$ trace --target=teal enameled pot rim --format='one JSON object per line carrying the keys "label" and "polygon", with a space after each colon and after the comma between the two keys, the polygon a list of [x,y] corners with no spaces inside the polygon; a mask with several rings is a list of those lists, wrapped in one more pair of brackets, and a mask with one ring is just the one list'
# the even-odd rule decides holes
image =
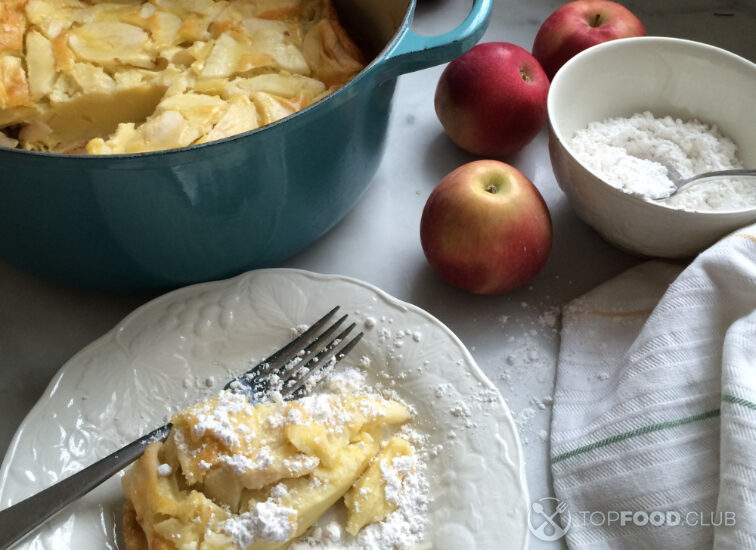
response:
{"label": "teal enameled pot rim", "polygon": [[108,155],[65,154],[4,148],[0,150],[14,154],[38,157],[47,161],[54,159],[63,162],[85,162],[91,167],[99,162],[107,163],[111,168],[118,165],[118,161],[128,162],[133,159],[148,162],[153,159],[163,165],[166,156],[178,156],[191,152],[216,148],[239,141],[283,124],[296,126],[298,120],[310,116],[311,112],[330,108],[331,104],[340,102],[343,96],[352,94],[369,81],[373,84],[395,78],[399,75],[420,70],[450,61],[468,50],[480,40],[489,23],[493,0],[473,0],[471,11],[462,23],[451,31],[436,36],[424,36],[410,30],[417,0],[410,0],[407,10],[396,34],[378,55],[351,81],[340,89],[314,104],[283,119],[249,131],[215,141],[179,148],[139,153]]}

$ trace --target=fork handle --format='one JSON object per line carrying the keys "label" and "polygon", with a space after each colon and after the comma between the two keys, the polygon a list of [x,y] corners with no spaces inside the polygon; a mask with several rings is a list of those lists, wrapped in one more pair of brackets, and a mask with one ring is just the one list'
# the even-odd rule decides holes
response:
{"label": "fork handle", "polygon": [[73,501],[87,493],[141,456],[148,444],[154,441],[165,440],[170,430],[172,424],[167,424],[131,443],[89,466],[42,491],[18,503],[0,511],[0,550],[6,550],[22,538]]}

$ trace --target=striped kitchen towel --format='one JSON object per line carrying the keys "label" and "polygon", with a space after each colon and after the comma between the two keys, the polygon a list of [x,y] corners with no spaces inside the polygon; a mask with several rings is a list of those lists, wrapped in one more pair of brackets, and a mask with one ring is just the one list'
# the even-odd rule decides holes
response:
{"label": "striped kitchen towel", "polygon": [[685,268],[672,262],[652,261],[636,267],[565,306],[552,423],[551,458],[555,495],[563,503],[559,534],[565,530],[568,546],[573,549],[756,549],[756,226],[750,226],[719,241]]}

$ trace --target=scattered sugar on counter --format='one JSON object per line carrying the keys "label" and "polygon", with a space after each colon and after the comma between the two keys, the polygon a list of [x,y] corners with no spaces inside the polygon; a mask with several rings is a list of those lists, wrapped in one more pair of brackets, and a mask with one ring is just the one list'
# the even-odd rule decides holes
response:
{"label": "scattered sugar on counter", "polygon": [[539,324],[543,327],[550,328],[554,329],[559,320],[560,309],[556,307],[549,308],[539,315],[538,320]]}
{"label": "scattered sugar on counter", "polygon": [[535,416],[535,410],[529,407],[526,407],[519,412],[515,417],[515,423],[521,427],[531,422]]}
{"label": "scattered sugar on counter", "polygon": [[[647,111],[627,118],[619,117],[590,123],[587,127],[576,132],[571,143],[578,159],[608,183],[624,191],[650,199],[666,194],[674,189],[674,185],[667,175],[667,170],[662,163],[669,163],[684,177],[711,171],[743,167],[737,155],[737,146],[715,126],[710,126],[697,120],[684,121],[670,117],[657,118]],[[718,179],[699,185],[694,185],[666,201],[656,201],[671,207],[689,210],[734,210],[756,206],[756,187],[743,179]]]}

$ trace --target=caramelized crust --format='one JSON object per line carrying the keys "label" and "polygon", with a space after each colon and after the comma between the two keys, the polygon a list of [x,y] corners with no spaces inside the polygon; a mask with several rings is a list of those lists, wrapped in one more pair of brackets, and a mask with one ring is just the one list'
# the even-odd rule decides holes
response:
{"label": "caramelized crust", "polygon": [[150,550],[144,533],[137,519],[135,510],[133,504],[127,500],[123,507],[122,524],[122,532],[126,550]]}
{"label": "caramelized crust", "polygon": [[10,53],[19,55],[23,52],[23,40],[25,29],[25,22],[22,16],[23,10],[26,0],[4,0],[0,5],[0,38],[0,54]]}

